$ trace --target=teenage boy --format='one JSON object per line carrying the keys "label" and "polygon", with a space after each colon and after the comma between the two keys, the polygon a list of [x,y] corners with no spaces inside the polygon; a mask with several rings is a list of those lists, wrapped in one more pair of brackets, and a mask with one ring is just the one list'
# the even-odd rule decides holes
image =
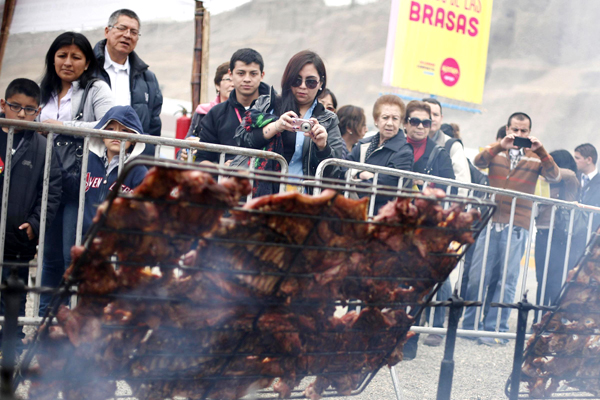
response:
{"label": "teenage boy", "polygon": [[[261,95],[268,94],[272,96],[272,104],[275,104],[275,92],[272,87],[262,82],[264,75],[264,63],[261,55],[255,50],[247,48],[235,51],[230,60],[230,67],[234,88],[226,102],[220,103],[213,107],[202,121],[201,125],[200,140],[202,142],[233,146],[237,146],[234,136],[237,128],[241,123],[246,111],[253,105],[255,100]],[[196,162],[208,161],[217,163],[220,155],[214,152],[199,151],[196,157]],[[226,160],[232,160],[236,155],[227,155]]]}
{"label": "teenage boy", "polygon": [[[40,220],[46,148],[46,138],[34,131],[15,128],[13,139],[9,193],[4,256],[4,263],[28,263],[35,257],[40,227]],[[9,120],[34,121],[40,112],[40,88],[35,82],[23,78],[13,80],[7,87],[4,99],[0,99],[1,117]],[[60,205],[62,188],[61,171],[56,157],[52,157],[48,192],[47,215],[46,226],[50,225]],[[0,136],[0,193],[4,190],[4,174],[7,149],[8,128],[3,127]],[[28,267],[19,267],[18,272],[19,277],[27,285],[28,277]],[[20,316],[25,316],[26,293],[21,295]],[[6,281],[12,270],[5,265],[2,269],[2,282]],[[2,298],[2,314],[4,314],[4,298]],[[23,338],[22,326],[18,335]]]}

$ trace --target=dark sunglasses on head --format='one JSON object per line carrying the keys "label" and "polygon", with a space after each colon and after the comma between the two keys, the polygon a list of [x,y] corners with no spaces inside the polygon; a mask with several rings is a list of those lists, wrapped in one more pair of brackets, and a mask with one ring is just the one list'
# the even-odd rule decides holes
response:
{"label": "dark sunglasses on head", "polygon": [[[320,81],[310,78],[304,81],[307,88],[310,89],[315,89]],[[302,77],[297,77],[295,81],[290,85],[293,87],[298,87],[302,85],[303,79]]]}
{"label": "dark sunglasses on head", "polygon": [[426,119],[422,120],[418,118],[411,117],[407,119],[411,126],[416,127],[417,127],[421,124],[422,124],[424,128],[430,128],[432,123],[432,120],[430,119]]}

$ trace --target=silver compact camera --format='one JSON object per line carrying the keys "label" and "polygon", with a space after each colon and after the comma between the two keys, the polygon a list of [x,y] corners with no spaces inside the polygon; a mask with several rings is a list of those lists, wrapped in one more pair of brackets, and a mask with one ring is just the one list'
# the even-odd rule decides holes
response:
{"label": "silver compact camera", "polygon": [[310,132],[314,126],[314,122],[310,120],[306,119],[304,119],[296,118],[292,120],[292,128],[295,130],[305,132]]}

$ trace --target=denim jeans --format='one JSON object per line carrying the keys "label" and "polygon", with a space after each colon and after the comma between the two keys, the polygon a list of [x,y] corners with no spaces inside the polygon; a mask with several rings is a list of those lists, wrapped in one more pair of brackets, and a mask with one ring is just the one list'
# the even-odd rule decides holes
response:
{"label": "denim jeans", "polygon": [[[77,212],[78,205],[76,201],[70,201],[60,206],[53,223],[47,228],[44,250],[44,254],[43,267],[41,281],[42,286],[55,288],[58,287],[67,268],[69,267],[71,260],[70,252],[75,243],[76,230]],[[45,293],[40,296],[40,301],[39,316],[43,315],[52,297],[52,294]]]}
{"label": "denim jeans", "polygon": [[[489,297],[488,301],[484,301],[483,314],[483,321],[478,322],[478,327],[487,331],[495,330],[498,312],[498,308],[489,306],[491,302],[513,303],[520,271],[520,265],[528,235],[528,231],[520,227],[513,227],[509,252],[504,297],[500,300],[502,277],[505,261],[506,250],[509,234],[507,225],[499,233],[493,225],[490,234],[489,247],[483,285],[483,298]],[[478,238],[470,269],[466,295],[466,300],[474,301],[478,299],[479,286],[482,273],[485,239],[487,235],[487,229],[485,229]],[[474,330],[475,323],[476,307],[468,307],[465,312],[463,322],[463,329]],[[502,309],[499,331],[504,332],[508,331],[508,320],[511,309]],[[492,287],[492,278],[496,273],[498,277],[497,283]]]}

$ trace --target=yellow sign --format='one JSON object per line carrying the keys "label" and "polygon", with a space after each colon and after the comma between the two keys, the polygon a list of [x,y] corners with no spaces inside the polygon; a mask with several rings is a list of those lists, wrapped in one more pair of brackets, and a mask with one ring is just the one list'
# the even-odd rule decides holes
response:
{"label": "yellow sign", "polygon": [[384,85],[411,90],[477,104],[482,102],[493,0],[392,0],[392,9],[389,28],[383,81]]}

